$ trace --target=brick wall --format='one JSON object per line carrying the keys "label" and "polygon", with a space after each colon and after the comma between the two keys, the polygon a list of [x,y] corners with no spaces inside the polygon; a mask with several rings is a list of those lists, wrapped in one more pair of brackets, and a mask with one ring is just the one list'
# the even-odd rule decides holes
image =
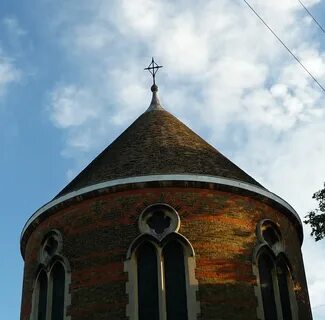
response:
{"label": "brick wall", "polygon": [[196,277],[199,283],[198,299],[201,305],[201,320],[220,319],[256,319],[257,300],[254,291],[256,279],[252,271],[252,257],[254,248],[257,242],[255,231],[257,223],[262,219],[268,218],[279,224],[282,233],[287,254],[292,265],[299,310],[299,319],[310,319],[310,309],[298,233],[291,220],[264,202],[243,195],[217,190],[194,188],[159,187],[116,191],[80,201],[59,210],[40,223],[29,236],[25,251],[25,264],[21,320],[29,320],[34,279],[37,273],[39,248],[45,234],[52,229],[58,229],[63,235],[63,254],[71,264],[71,283],[70,290],[72,302],[68,312],[73,320],[103,319],[116,320],[126,320],[125,310],[128,300],[125,290],[127,275],[123,270],[123,265],[129,245],[139,234],[137,220],[140,214],[148,205],[159,202],[167,203],[177,210],[181,219],[180,233],[189,239],[194,248],[196,255]]}

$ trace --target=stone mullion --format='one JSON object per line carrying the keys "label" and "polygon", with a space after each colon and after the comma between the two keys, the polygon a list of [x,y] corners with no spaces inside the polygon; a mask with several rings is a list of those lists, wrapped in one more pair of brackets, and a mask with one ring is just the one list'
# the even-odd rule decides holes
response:
{"label": "stone mullion", "polygon": [[166,308],[166,291],[165,282],[164,267],[163,260],[162,249],[159,245],[159,247],[157,247],[157,254],[158,278],[158,282],[159,306],[159,310],[160,320],[165,320],[167,319]]}

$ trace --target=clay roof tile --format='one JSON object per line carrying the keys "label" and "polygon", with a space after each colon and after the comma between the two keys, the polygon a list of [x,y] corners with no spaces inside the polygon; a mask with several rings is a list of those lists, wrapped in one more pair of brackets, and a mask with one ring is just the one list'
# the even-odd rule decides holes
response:
{"label": "clay roof tile", "polygon": [[157,92],[153,91],[153,97],[149,108],[140,116],[114,141],[101,153],[59,193],[57,197],[87,186],[111,180],[138,176],[172,174],[196,174],[230,178],[262,187],[259,183],[232,162],[162,107],[158,98]]}

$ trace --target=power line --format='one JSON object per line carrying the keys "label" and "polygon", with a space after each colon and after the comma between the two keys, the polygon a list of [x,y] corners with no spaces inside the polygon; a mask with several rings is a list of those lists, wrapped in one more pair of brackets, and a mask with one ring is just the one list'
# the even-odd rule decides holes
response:
{"label": "power line", "polygon": [[321,25],[311,13],[307,8],[302,2],[303,1],[298,0],[301,5],[310,16],[318,26],[323,32],[324,34],[325,32],[325,31],[323,27]]}
{"label": "power line", "polygon": [[271,28],[263,19],[254,9],[246,0],[243,0],[246,4],[261,21],[269,30],[277,39],[291,55],[309,75],[324,92],[325,92],[325,89],[320,83],[311,73],[304,65],[299,59],[287,46],[277,35]]}

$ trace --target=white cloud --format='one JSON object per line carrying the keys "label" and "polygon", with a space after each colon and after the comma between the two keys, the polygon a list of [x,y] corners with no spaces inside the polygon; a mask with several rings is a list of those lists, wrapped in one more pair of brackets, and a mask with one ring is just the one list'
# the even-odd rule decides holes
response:
{"label": "white cloud", "polygon": [[[3,50],[1,35],[0,38],[0,98],[5,96],[9,86],[20,81],[22,76],[22,71],[18,68],[15,60]],[[0,22],[4,26],[3,30],[6,30],[10,37],[10,40],[13,40],[27,33],[20,27],[18,22],[15,17],[4,17]]]}
{"label": "white cloud", "polygon": [[1,49],[0,51],[0,99],[5,94],[9,86],[10,85],[19,81],[21,77],[21,72],[14,64],[12,60],[11,60],[7,57],[1,54]]}
{"label": "white cloud", "polygon": [[[321,185],[324,180],[325,102],[324,95],[313,81],[265,27],[243,3],[223,0],[198,2],[181,0],[175,1],[134,0],[130,1],[94,1],[90,4],[83,3],[87,16],[77,16],[71,7],[62,9],[62,16],[54,26],[60,30],[65,52],[80,72],[78,82],[57,87],[53,91],[49,111],[53,123],[64,130],[66,137],[64,155],[76,159],[78,167],[85,164],[79,160],[95,155],[99,147],[106,145],[146,108],[150,101],[149,79],[141,70],[153,54],[164,67],[158,81],[163,104],[198,131],[213,144],[225,146],[230,157],[273,191],[280,194],[294,206],[302,216],[313,206],[311,196]],[[325,54],[315,33],[315,28],[306,17],[305,12],[297,0],[257,1],[251,3],[322,84],[325,85]],[[325,280],[315,269],[314,260],[321,256],[321,264],[325,261],[323,244],[317,246],[307,237],[305,248],[305,263],[310,286],[309,290],[313,305],[325,304],[324,295]],[[320,1],[305,0],[306,5],[311,6]],[[325,317],[325,309],[319,319]]]}
{"label": "white cloud", "polygon": [[[140,0],[131,2],[127,0],[122,0],[118,9],[119,14],[117,17],[117,21],[118,27],[126,32],[135,31],[145,37],[149,35],[154,33],[160,23],[165,11],[164,5],[161,2],[152,0]],[[125,24],[120,24],[121,21]],[[124,25],[126,28],[124,29]]]}
{"label": "white cloud", "polygon": [[51,118],[55,125],[61,128],[68,128],[83,125],[88,121],[91,121],[91,119],[96,118],[96,114],[98,113],[98,104],[96,100],[97,99],[93,99],[87,89],[81,88],[71,85],[56,88],[52,93],[51,98]]}

